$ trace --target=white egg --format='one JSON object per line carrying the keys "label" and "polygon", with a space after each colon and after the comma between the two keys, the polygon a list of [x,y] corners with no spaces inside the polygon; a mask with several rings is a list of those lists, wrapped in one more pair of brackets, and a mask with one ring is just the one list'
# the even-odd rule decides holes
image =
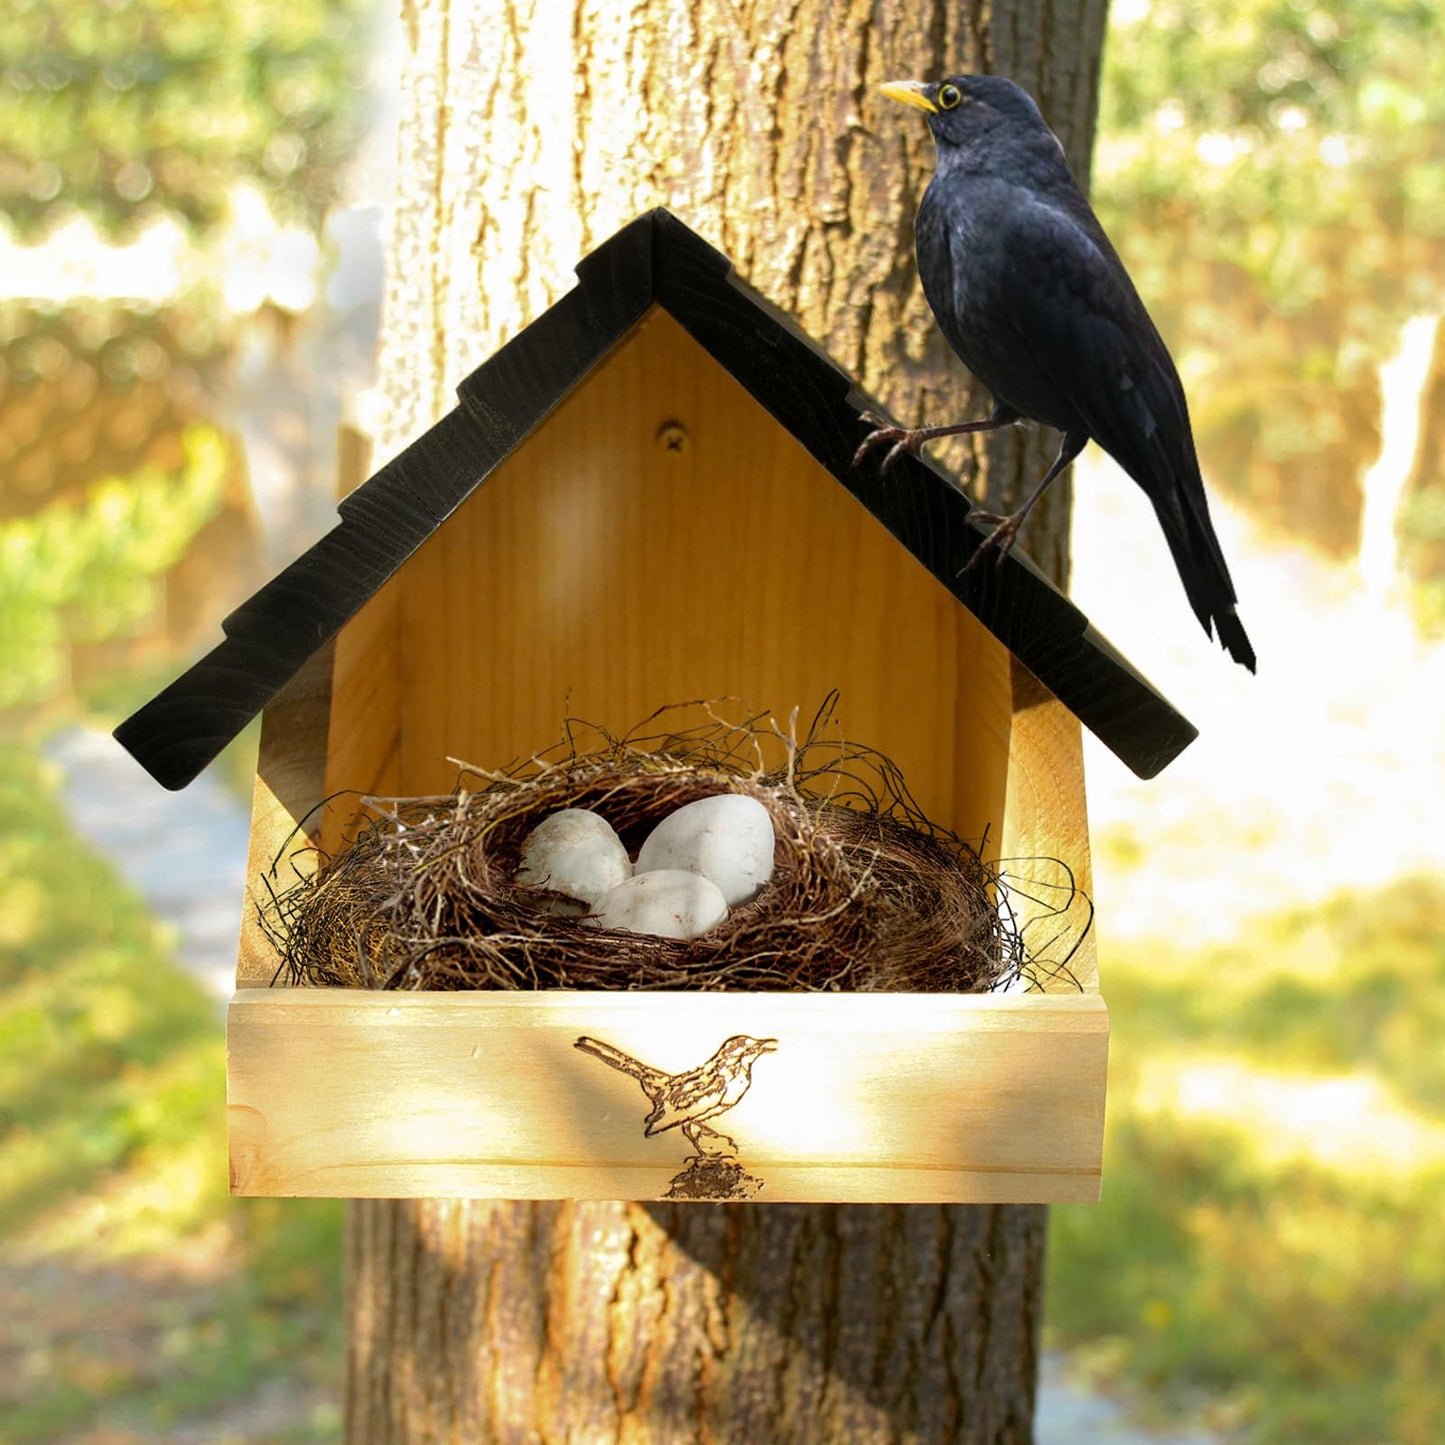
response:
{"label": "white egg", "polygon": [[697,938],[724,920],[729,909],[717,885],[699,874],[673,869],[640,872],[613,888],[595,903],[587,922],[602,927],[678,939]]}
{"label": "white egg", "polygon": [[568,808],[549,815],[530,832],[522,846],[522,862],[514,878],[517,883],[562,894],[590,905],[632,874],[629,857],[618,835],[603,817],[587,809]]}
{"label": "white egg", "polygon": [[700,799],[677,809],[656,825],[641,847],[635,868],[639,873],[654,869],[679,869],[704,875],[718,886],[730,907],[751,898],[773,875],[775,833],[768,810],[756,799],[738,794],[723,794]]}

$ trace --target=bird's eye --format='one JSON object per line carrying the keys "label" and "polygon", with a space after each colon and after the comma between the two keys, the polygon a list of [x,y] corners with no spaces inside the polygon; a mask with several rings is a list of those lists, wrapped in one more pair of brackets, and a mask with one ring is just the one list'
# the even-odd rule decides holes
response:
{"label": "bird's eye", "polygon": [[952,84],[945,84],[937,91],[937,103],[942,110],[950,110],[958,106],[962,98],[962,94],[958,87]]}

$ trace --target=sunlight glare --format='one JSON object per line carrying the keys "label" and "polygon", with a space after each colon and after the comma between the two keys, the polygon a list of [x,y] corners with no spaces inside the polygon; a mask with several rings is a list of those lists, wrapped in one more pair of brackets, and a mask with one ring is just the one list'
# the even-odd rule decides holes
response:
{"label": "sunlight glare", "polygon": [[1145,1062],[1131,1107],[1142,1115],[1174,1119],[1189,1125],[1216,1124],[1240,1131],[1253,1155],[1272,1165],[1303,1161],[1348,1176],[1385,1174],[1408,1178],[1445,1163],[1445,1127],[1404,1106],[1376,1077],[1366,1073],[1314,1077],[1261,1070],[1234,1058],[1186,1060],[1160,1058]]}

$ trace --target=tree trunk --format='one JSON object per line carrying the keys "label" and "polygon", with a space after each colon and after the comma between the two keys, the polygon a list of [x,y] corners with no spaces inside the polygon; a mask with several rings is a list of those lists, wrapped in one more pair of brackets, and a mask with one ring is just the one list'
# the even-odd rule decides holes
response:
{"label": "tree trunk", "polygon": [[[433,0],[404,7],[408,46],[399,191],[382,347],[385,456],[450,408],[454,384],[571,285],[574,262],[633,216],[662,203],[732,257],[740,273],[797,321],[906,423],[980,415],[984,403],[936,330],[916,280],[911,221],[934,160],[922,119],[876,96],[882,81],[981,69],[1010,74],[1035,93],[1084,181],[1093,129],[1106,0],[1000,0],[992,7],[905,0],[531,0]],[[1036,1207],[547,1204],[371,1200],[351,1205],[346,1249],[349,1329],[348,1441],[1022,1441],[1031,1438],[1045,1213]],[[1053,457],[1052,434],[1019,432],[939,453],[995,511],[1018,503]],[[1058,486],[1031,519],[1022,544],[1060,582],[1067,576],[1068,488]]]}
{"label": "tree trunk", "polygon": [[1042,1208],[889,1206],[532,1204],[365,1201],[350,1206],[347,1254],[351,1322],[348,1441],[800,1442],[929,1441],[1024,1441],[1030,1439],[1043,1233]]}

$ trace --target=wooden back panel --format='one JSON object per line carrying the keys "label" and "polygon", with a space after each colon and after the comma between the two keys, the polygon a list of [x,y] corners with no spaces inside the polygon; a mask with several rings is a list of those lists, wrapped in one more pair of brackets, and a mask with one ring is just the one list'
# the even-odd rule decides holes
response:
{"label": "wooden back panel", "polygon": [[[654,311],[415,555],[339,640],[335,712],[347,719],[348,740],[334,744],[327,784],[422,793],[448,789],[456,779],[450,756],[494,767],[557,740],[566,713],[625,732],[663,703],[731,696],[784,720],[795,705],[808,718],[830,689],[841,688],[840,715],[848,734],[893,756],[928,813],[971,836],[1001,815],[1011,702],[1008,653],[664,312]],[[356,638],[375,647],[378,617],[394,606],[399,646],[373,653],[373,664],[347,668]],[[662,439],[669,423],[682,430],[680,448]],[[395,707],[377,694],[388,680],[396,691]],[[338,775],[343,746],[351,776]]]}

